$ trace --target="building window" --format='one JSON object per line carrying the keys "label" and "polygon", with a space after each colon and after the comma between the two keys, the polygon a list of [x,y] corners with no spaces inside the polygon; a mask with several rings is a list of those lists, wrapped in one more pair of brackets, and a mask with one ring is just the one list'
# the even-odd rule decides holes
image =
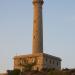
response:
{"label": "building window", "polygon": [[26,60],[26,63],[28,63],[28,60]]}
{"label": "building window", "polygon": [[39,58],[38,60],[38,64],[40,62]]}
{"label": "building window", "polygon": [[58,61],[57,63],[57,67],[59,65]]}
{"label": "building window", "polygon": [[47,59],[46,57],[46,61],[47,63]]}
{"label": "building window", "polygon": [[49,61],[50,63],[51,65],[51,60]]}
{"label": "building window", "polygon": [[26,63],[26,60],[24,60],[24,63]]}
{"label": "building window", "polygon": [[36,70],[38,71],[39,70],[38,66]]}
{"label": "building window", "polygon": [[34,57],[32,60],[32,63],[36,62],[35,61]]}
{"label": "building window", "polygon": [[53,59],[53,65],[55,63]]}

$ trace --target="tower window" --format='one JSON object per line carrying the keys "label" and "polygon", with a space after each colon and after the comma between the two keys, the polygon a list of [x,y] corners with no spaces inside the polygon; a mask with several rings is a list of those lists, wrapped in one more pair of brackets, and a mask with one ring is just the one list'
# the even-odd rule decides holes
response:
{"label": "tower window", "polygon": [[36,20],[34,20],[34,23],[36,23]]}
{"label": "tower window", "polygon": [[34,38],[35,40],[35,35]]}

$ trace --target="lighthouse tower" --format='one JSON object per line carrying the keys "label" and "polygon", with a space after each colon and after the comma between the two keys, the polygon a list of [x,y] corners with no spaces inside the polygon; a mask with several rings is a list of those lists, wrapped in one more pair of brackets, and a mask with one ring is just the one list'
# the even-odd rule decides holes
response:
{"label": "lighthouse tower", "polygon": [[42,6],[44,2],[42,1],[44,0],[33,0],[34,12],[33,26],[33,34],[32,47],[32,54],[41,53],[43,53],[43,28],[42,15]]}

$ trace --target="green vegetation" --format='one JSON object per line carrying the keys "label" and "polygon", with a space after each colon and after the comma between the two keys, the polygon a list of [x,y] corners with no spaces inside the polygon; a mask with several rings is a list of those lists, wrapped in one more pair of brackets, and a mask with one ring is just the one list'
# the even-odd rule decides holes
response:
{"label": "green vegetation", "polygon": [[59,70],[55,70],[53,71],[49,71],[47,75],[70,75],[66,72],[64,72]]}
{"label": "green vegetation", "polygon": [[25,69],[26,67],[25,71],[21,72],[21,71],[17,69],[13,70],[8,70],[7,73],[8,71],[8,75],[75,75],[75,69],[66,69],[60,70],[48,69],[44,69],[41,71],[35,71],[31,70],[31,69],[33,65],[34,64],[27,64],[26,66],[25,64]]}
{"label": "green vegetation", "polygon": [[8,75],[20,75],[20,70],[16,69],[12,70],[8,70],[7,73],[8,71]]}

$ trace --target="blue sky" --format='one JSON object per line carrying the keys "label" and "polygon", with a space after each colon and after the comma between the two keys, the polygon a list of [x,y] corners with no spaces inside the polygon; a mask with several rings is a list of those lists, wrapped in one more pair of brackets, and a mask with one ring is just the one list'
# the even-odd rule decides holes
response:
{"label": "blue sky", "polygon": [[[13,69],[13,58],[15,55],[26,54],[30,54],[32,49],[32,37],[33,19],[33,9],[32,0],[0,0],[0,73],[3,72],[4,72],[8,69]],[[74,61],[75,53],[75,0],[45,0],[43,8],[43,19],[44,37],[44,52],[48,53],[52,55],[57,56],[62,58],[62,68],[68,67],[69,68],[74,68],[75,66],[75,59]]]}

